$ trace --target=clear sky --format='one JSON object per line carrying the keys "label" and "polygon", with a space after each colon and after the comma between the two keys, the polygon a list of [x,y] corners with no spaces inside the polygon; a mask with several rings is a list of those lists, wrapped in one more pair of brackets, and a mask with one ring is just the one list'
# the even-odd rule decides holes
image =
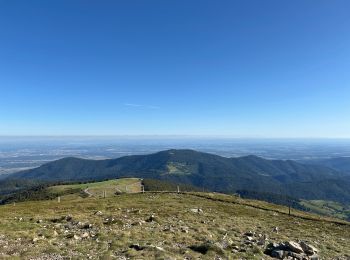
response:
{"label": "clear sky", "polygon": [[295,0],[291,1],[271,0],[210,0],[146,0],[104,1],[74,0],[32,1],[0,0],[0,135],[171,135],[222,135],[238,137],[350,137],[350,0]]}

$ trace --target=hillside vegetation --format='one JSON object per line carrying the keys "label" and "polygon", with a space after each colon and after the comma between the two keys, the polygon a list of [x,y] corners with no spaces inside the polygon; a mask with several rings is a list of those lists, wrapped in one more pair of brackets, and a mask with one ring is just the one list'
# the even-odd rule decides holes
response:
{"label": "hillside vegetation", "polygon": [[331,168],[338,171],[341,171],[347,174],[348,175],[350,175],[350,157],[334,157],[336,158],[322,159],[304,160],[303,163],[311,164],[316,165],[325,166],[329,168]]}
{"label": "hillside vegetation", "polygon": [[308,200],[303,200],[299,203],[313,212],[319,214],[328,216],[332,216],[338,218],[344,219],[350,221],[350,206],[331,201],[315,200],[306,201]]}
{"label": "hillside vegetation", "polygon": [[248,156],[236,158],[227,158],[215,155],[188,150],[169,150],[147,155],[129,156],[108,160],[87,160],[75,158],[66,158],[46,164],[40,167],[11,175],[9,178],[15,180],[34,180],[47,182],[68,181],[82,181],[112,179],[126,177],[131,177],[162,180],[194,186],[202,189],[226,193],[234,193],[240,190],[245,190],[259,192],[266,192],[283,193],[292,197],[300,199],[316,199],[337,201],[343,203],[350,203],[350,178],[342,173],[330,168],[322,166],[301,164],[294,161],[268,160],[254,156]]}
{"label": "hillside vegetation", "polygon": [[110,194],[106,199],[100,196],[102,190],[128,185],[132,186],[141,183],[134,179],[84,184],[55,186],[48,189],[53,192],[91,188],[92,196],[68,196],[60,200],[30,201],[8,205],[0,206],[0,257],[8,257],[22,259],[61,259],[65,258],[116,259],[266,259],[273,259],[265,253],[270,242],[298,241],[302,240],[317,248],[322,259],[347,259],[350,255],[350,225],[346,222],[321,217],[293,210],[289,217],[287,207],[215,193],[191,192],[187,193],[167,192],[147,192],[143,193],[127,188],[128,193]]}
{"label": "hillside vegetation", "polygon": [[66,199],[70,200],[73,198],[81,197],[82,198],[94,196],[95,197],[108,197],[116,195],[114,194],[127,193],[133,193],[141,191],[141,179],[135,178],[124,178],[122,179],[116,179],[99,182],[90,182],[68,184],[52,185],[49,184],[36,186],[16,192],[15,193],[3,196],[0,201],[0,204],[7,204],[17,202],[27,201],[32,200],[50,200],[60,197],[61,201]]}

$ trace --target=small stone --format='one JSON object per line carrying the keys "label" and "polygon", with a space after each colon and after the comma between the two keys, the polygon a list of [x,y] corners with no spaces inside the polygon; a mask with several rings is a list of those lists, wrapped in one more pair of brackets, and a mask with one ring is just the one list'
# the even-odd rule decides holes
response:
{"label": "small stone", "polygon": [[236,245],[232,246],[232,250],[233,249],[237,251],[239,250],[239,247]]}
{"label": "small stone", "polygon": [[139,245],[140,244],[133,244],[128,247],[136,250],[136,251],[140,251],[144,249],[144,247]]}
{"label": "small stone", "polygon": [[189,233],[188,229],[182,229],[181,231],[184,233]]}
{"label": "small stone", "polygon": [[150,246],[148,247],[153,248],[160,251],[165,251],[164,248],[157,246],[150,245]]}
{"label": "small stone", "polygon": [[283,259],[285,255],[285,251],[281,250],[274,250],[271,252],[271,256],[279,259]]}
{"label": "small stone", "polygon": [[301,240],[300,245],[304,252],[308,255],[312,255],[318,253],[318,249],[317,249],[311,245],[310,245],[303,241],[302,242]]}
{"label": "small stone", "polygon": [[85,232],[81,235],[82,240],[83,239],[85,239],[89,237],[89,233]]}
{"label": "small stone", "polygon": [[93,227],[93,225],[88,223],[81,223],[80,221],[79,227],[82,229],[89,229]]}
{"label": "small stone", "polygon": [[253,231],[249,231],[245,233],[244,234],[244,235],[250,237],[254,236],[254,232]]}
{"label": "small stone", "polygon": [[279,246],[280,245],[274,242],[271,243],[269,243],[267,247],[268,248],[278,248]]}
{"label": "small stone", "polygon": [[303,260],[304,259],[303,255],[292,252],[288,252],[288,256],[292,257],[293,260]]}
{"label": "small stone", "polygon": [[260,238],[257,243],[257,245],[261,246],[265,245],[265,239],[264,238]]}
{"label": "small stone", "polygon": [[147,220],[146,218],[146,222],[152,222],[156,221],[156,218],[154,214],[152,214]]}
{"label": "small stone", "polygon": [[285,243],[287,248],[289,248],[290,251],[297,253],[303,253],[303,250],[301,246],[296,242],[292,241],[289,241]]}
{"label": "small stone", "polygon": [[203,210],[199,208],[193,208],[189,210],[192,212],[195,213],[203,213]]}

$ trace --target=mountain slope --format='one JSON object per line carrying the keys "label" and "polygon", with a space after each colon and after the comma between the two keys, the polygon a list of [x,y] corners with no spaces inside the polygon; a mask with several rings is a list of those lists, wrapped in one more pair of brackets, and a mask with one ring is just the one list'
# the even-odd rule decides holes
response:
{"label": "mountain slope", "polygon": [[350,175],[350,157],[335,157],[337,158],[323,159],[313,160],[309,160],[303,161],[303,163],[317,165],[323,166],[334,169],[335,170],[340,171],[347,175]]}
{"label": "mountain slope", "polygon": [[[248,156],[237,158],[227,158],[211,154],[203,153],[191,150],[170,150],[148,155],[127,156],[116,159],[104,160],[86,160],[74,158],[66,158],[46,164],[38,168],[25,171],[11,175],[10,178],[19,179],[32,179],[48,181],[100,180],[105,179],[125,177],[150,178],[164,180],[193,185],[215,191],[230,193],[240,190],[252,190],[256,191],[295,194],[294,190],[298,190],[297,198],[311,197],[316,200],[320,195],[324,200],[330,196],[350,201],[350,191],[338,186],[336,190],[331,190],[322,182],[326,180],[338,181],[342,175],[336,171],[326,167],[300,164],[294,161],[268,160],[254,156]],[[312,186],[310,182],[321,185]]]}
{"label": "mountain slope", "polygon": [[273,259],[265,254],[268,244],[302,240],[317,248],[320,259],[347,259],[350,253],[348,242],[350,238],[350,228],[349,223],[292,210],[292,216],[288,216],[288,208],[257,201],[244,200],[237,197],[214,193],[160,193],[146,192],[111,196],[104,199],[94,196],[83,198],[78,196],[64,199],[59,203],[51,200],[43,201],[30,201],[8,205],[0,206],[0,255],[6,259],[84,259],[88,257],[92,259],[185,259]]}

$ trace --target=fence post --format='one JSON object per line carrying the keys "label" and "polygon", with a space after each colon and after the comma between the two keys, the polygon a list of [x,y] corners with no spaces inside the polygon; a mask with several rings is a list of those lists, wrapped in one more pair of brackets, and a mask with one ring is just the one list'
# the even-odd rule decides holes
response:
{"label": "fence post", "polygon": [[59,195],[57,199],[58,203],[62,202],[61,201],[61,199]]}
{"label": "fence post", "polygon": [[181,187],[177,186],[177,193],[180,193],[180,188]]}

